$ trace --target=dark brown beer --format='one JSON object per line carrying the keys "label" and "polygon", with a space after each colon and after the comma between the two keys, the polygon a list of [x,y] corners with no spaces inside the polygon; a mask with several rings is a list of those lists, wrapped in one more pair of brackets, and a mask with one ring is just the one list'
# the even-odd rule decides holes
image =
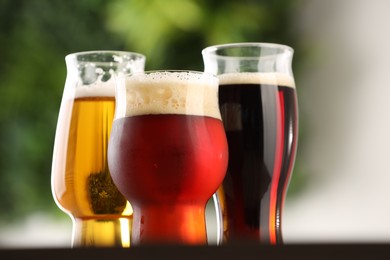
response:
{"label": "dark brown beer", "polygon": [[273,244],[282,243],[281,224],[281,217],[285,196],[293,166],[296,152],[298,124],[297,100],[295,88],[292,80],[283,80],[276,74],[243,74],[242,75],[222,77],[219,90],[219,103],[229,145],[229,161],[227,174],[223,183],[224,201],[226,209],[224,222],[227,223],[227,231],[225,235],[225,242],[248,241],[259,241],[265,244]]}

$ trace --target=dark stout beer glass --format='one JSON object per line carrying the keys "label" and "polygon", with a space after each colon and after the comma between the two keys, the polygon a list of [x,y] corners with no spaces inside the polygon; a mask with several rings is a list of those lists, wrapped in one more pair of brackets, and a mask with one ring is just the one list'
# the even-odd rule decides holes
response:
{"label": "dark stout beer glass", "polygon": [[230,44],[211,46],[202,51],[205,68],[205,72],[213,73],[219,76],[219,104],[229,146],[229,160],[227,173],[222,186],[214,196],[214,200],[221,205],[215,209],[224,209],[216,215],[222,217],[224,226],[223,241],[227,243],[231,242],[256,241],[262,244],[282,244],[282,212],[286,193],[293,168],[296,153],[298,130],[298,107],[294,79],[291,67],[293,49],[284,45],[264,43],[235,43]]}
{"label": "dark stout beer glass", "polygon": [[207,237],[205,221],[205,207],[207,202],[222,183],[227,168],[228,150],[226,137],[221,119],[218,103],[218,79],[214,75],[200,72],[178,71],[156,71],[154,72],[137,73],[124,77],[118,78],[116,97],[117,105],[109,144],[108,155],[109,167],[114,183],[130,202],[134,210],[131,240],[133,244],[185,244],[192,245],[207,244]]}
{"label": "dark stout beer glass", "polygon": [[58,119],[53,155],[52,168],[52,192],[57,205],[72,218],[73,224],[72,247],[97,246],[113,246],[126,247],[130,245],[129,236],[132,213],[132,209],[129,203],[113,184],[107,165],[107,146],[115,110],[115,76],[144,70],[145,57],[137,53],[112,51],[90,51],[88,52],[74,53],[66,56],[67,76]]}

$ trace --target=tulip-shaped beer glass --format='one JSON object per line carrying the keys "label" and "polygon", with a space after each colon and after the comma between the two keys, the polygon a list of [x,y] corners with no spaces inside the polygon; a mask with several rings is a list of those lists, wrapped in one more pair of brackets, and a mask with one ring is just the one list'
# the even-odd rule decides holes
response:
{"label": "tulip-shaped beer glass", "polygon": [[114,185],[110,176],[107,163],[107,147],[115,109],[115,79],[117,75],[144,70],[145,57],[137,53],[113,51],[92,51],[71,54],[66,56],[67,74],[58,120],[53,154],[52,171],[52,192],[57,205],[73,219],[72,247],[95,246],[110,246],[128,247],[130,243],[129,236],[132,212],[131,206]]}
{"label": "tulip-shaped beer glass", "polygon": [[118,79],[116,98],[117,105],[109,144],[108,155],[109,168],[115,184],[130,202],[133,208],[132,244],[174,244],[197,245],[207,244],[207,235],[205,221],[205,205],[221,184],[227,170],[228,150],[226,137],[221,118],[218,103],[218,78],[212,74],[190,71],[153,71],[155,72],[135,73]]}
{"label": "tulip-shaped beer glass", "polygon": [[227,173],[222,186],[214,196],[214,200],[221,204],[224,229],[224,242],[256,241],[262,244],[282,244],[282,213],[286,191],[288,186],[294,163],[297,145],[298,117],[297,99],[293,74],[291,67],[293,51],[290,47],[284,45],[265,43],[234,43],[207,47],[202,52],[206,72],[218,75],[219,81],[219,104],[229,146],[229,160]]}

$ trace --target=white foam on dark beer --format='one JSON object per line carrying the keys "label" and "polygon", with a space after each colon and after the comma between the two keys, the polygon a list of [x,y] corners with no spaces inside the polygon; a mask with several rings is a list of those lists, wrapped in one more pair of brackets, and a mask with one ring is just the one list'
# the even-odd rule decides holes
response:
{"label": "white foam on dark beer", "polygon": [[154,72],[147,74],[134,74],[126,79],[126,104],[127,102],[126,116],[130,116],[146,114],[182,114],[208,116],[220,119],[221,118],[218,105],[218,79],[208,74],[204,74],[191,72]]}
{"label": "white foam on dark beer", "polygon": [[295,88],[295,83],[293,77],[287,74],[283,73],[275,73],[247,72],[242,72],[238,73],[230,73],[218,75],[220,85],[233,84],[255,84],[276,85],[288,87]]}

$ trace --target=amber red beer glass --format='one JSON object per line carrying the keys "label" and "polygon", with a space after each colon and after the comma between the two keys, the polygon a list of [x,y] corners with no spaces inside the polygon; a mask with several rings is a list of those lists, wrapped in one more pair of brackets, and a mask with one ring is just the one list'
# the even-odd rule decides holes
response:
{"label": "amber red beer glass", "polygon": [[130,202],[134,210],[131,239],[133,244],[178,244],[197,245],[207,244],[207,235],[205,221],[205,207],[207,202],[223,181],[226,172],[228,156],[227,142],[218,105],[218,78],[214,75],[200,72],[182,71],[153,71],[155,72],[136,73],[118,79],[116,97],[117,105],[109,144],[108,157],[109,168],[113,179],[118,188]]}
{"label": "amber red beer glass", "polygon": [[229,146],[229,160],[227,173],[223,184],[210,202],[216,201],[221,205],[215,209],[223,209],[216,215],[222,217],[224,229],[223,238],[224,243],[248,241],[256,241],[262,244],[283,244],[282,233],[282,212],[286,193],[293,168],[296,153],[298,130],[298,109],[295,85],[291,65],[293,54],[293,49],[285,45],[266,43],[234,43],[207,47],[202,52],[206,72],[213,73],[219,76],[219,104]]}
{"label": "amber red beer glass", "polygon": [[71,244],[74,247],[128,247],[130,243],[129,237],[132,212],[131,206],[113,183],[107,165],[107,146],[115,110],[115,76],[144,70],[145,57],[141,54],[129,52],[111,51],[88,51],[66,55],[67,76],[58,118],[52,165],[52,192],[57,205],[70,216],[73,222],[73,232]]}

